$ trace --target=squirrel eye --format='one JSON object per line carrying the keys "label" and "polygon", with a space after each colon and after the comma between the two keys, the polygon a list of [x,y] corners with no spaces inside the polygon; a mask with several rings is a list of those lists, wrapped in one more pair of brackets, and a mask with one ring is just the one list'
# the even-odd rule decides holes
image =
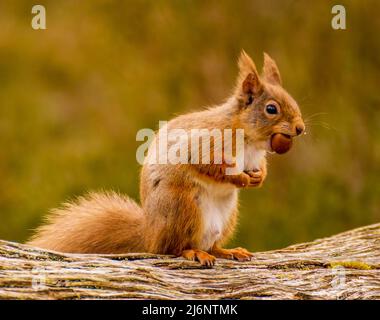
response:
{"label": "squirrel eye", "polygon": [[277,107],[273,104],[268,104],[266,107],[266,112],[269,114],[273,115],[278,113]]}

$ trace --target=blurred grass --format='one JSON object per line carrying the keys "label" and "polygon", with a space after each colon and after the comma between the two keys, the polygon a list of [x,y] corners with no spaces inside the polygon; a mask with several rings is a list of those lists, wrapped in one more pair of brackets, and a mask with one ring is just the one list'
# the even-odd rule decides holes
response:
{"label": "blurred grass", "polygon": [[347,9],[347,31],[334,31],[330,26],[332,2],[326,1],[188,1],[86,1],[39,1],[47,10],[47,30],[35,31],[30,27],[32,1],[1,1],[0,6],[0,141],[0,239],[24,241],[49,208],[55,207],[63,201],[92,189],[116,189],[138,199],[138,165],[135,159],[136,148],[135,133],[141,128],[156,128],[159,120],[166,120],[177,114],[220,102],[230,93],[237,73],[236,58],[243,47],[261,67],[263,50],[268,52],[278,63],[286,87],[298,101],[306,118],[312,116],[307,135],[298,140],[292,152],[283,156],[271,156],[268,178],[263,189],[242,192],[240,228],[234,242],[256,250],[269,249],[328,235],[366,224],[378,222],[380,218],[380,98],[379,94],[380,74],[380,20],[376,18],[380,8],[379,1],[340,1]]}

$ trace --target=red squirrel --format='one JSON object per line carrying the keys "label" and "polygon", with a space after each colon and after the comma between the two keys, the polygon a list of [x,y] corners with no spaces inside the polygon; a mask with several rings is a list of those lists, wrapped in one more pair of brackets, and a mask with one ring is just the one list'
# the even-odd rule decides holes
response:
{"label": "red squirrel", "polygon": [[[171,254],[198,261],[203,265],[212,266],[217,258],[234,259],[241,261],[250,260],[253,254],[244,248],[226,249],[222,247],[235,231],[238,215],[238,192],[240,188],[260,187],[265,179],[267,172],[266,153],[271,152],[284,153],[290,148],[293,137],[300,135],[306,129],[297,103],[282,86],[280,73],[274,60],[265,53],[263,71],[260,76],[252,59],[243,50],[239,59],[239,74],[233,94],[225,103],[205,110],[179,116],[168,122],[167,128],[172,129],[179,128],[189,131],[194,128],[244,130],[244,170],[237,174],[226,174],[227,163],[217,163],[213,161],[207,164],[157,164],[145,163],[142,168],[140,180],[140,190],[141,206],[128,197],[114,192],[102,193],[91,193],[52,211],[47,218],[46,224],[38,228],[28,244],[39,247],[69,253],[110,253],[146,252],[162,254]],[[152,143],[148,150],[155,147],[156,143]]]}

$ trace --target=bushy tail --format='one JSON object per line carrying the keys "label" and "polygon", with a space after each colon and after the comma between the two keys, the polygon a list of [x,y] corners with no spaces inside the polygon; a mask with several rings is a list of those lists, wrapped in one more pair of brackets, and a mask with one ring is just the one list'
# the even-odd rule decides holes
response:
{"label": "bushy tail", "polygon": [[144,251],[144,236],[143,232],[144,224],[144,214],[142,208],[135,202],[126,196],[122,196],[114,192],[106,193],[91,193],[84,197],[80,197],[74,202],[64,204],[61,208],[52,210],[51,214],[47,217],[46,224],[38,228],[35,234],[27,244],[43,248],[62,252],[73,253],[116,253],[139,252]]}

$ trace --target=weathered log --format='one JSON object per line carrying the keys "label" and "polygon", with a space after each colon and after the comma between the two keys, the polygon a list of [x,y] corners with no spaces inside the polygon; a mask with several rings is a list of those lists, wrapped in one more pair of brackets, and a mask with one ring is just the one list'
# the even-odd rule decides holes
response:
{"label": "weathered log", "polygon": [[218,259],[213,269],[201,267],[198,263],[171,256],[140,253],[119,255],[99,255],[65,254],[42,250],[25,245],[0,240],[0,299],[7,299],[153,299],[380,299],[380,225],[379,223],[308,243],[294,245],[284,249],[257,253],[250,262],[238,262]]}

